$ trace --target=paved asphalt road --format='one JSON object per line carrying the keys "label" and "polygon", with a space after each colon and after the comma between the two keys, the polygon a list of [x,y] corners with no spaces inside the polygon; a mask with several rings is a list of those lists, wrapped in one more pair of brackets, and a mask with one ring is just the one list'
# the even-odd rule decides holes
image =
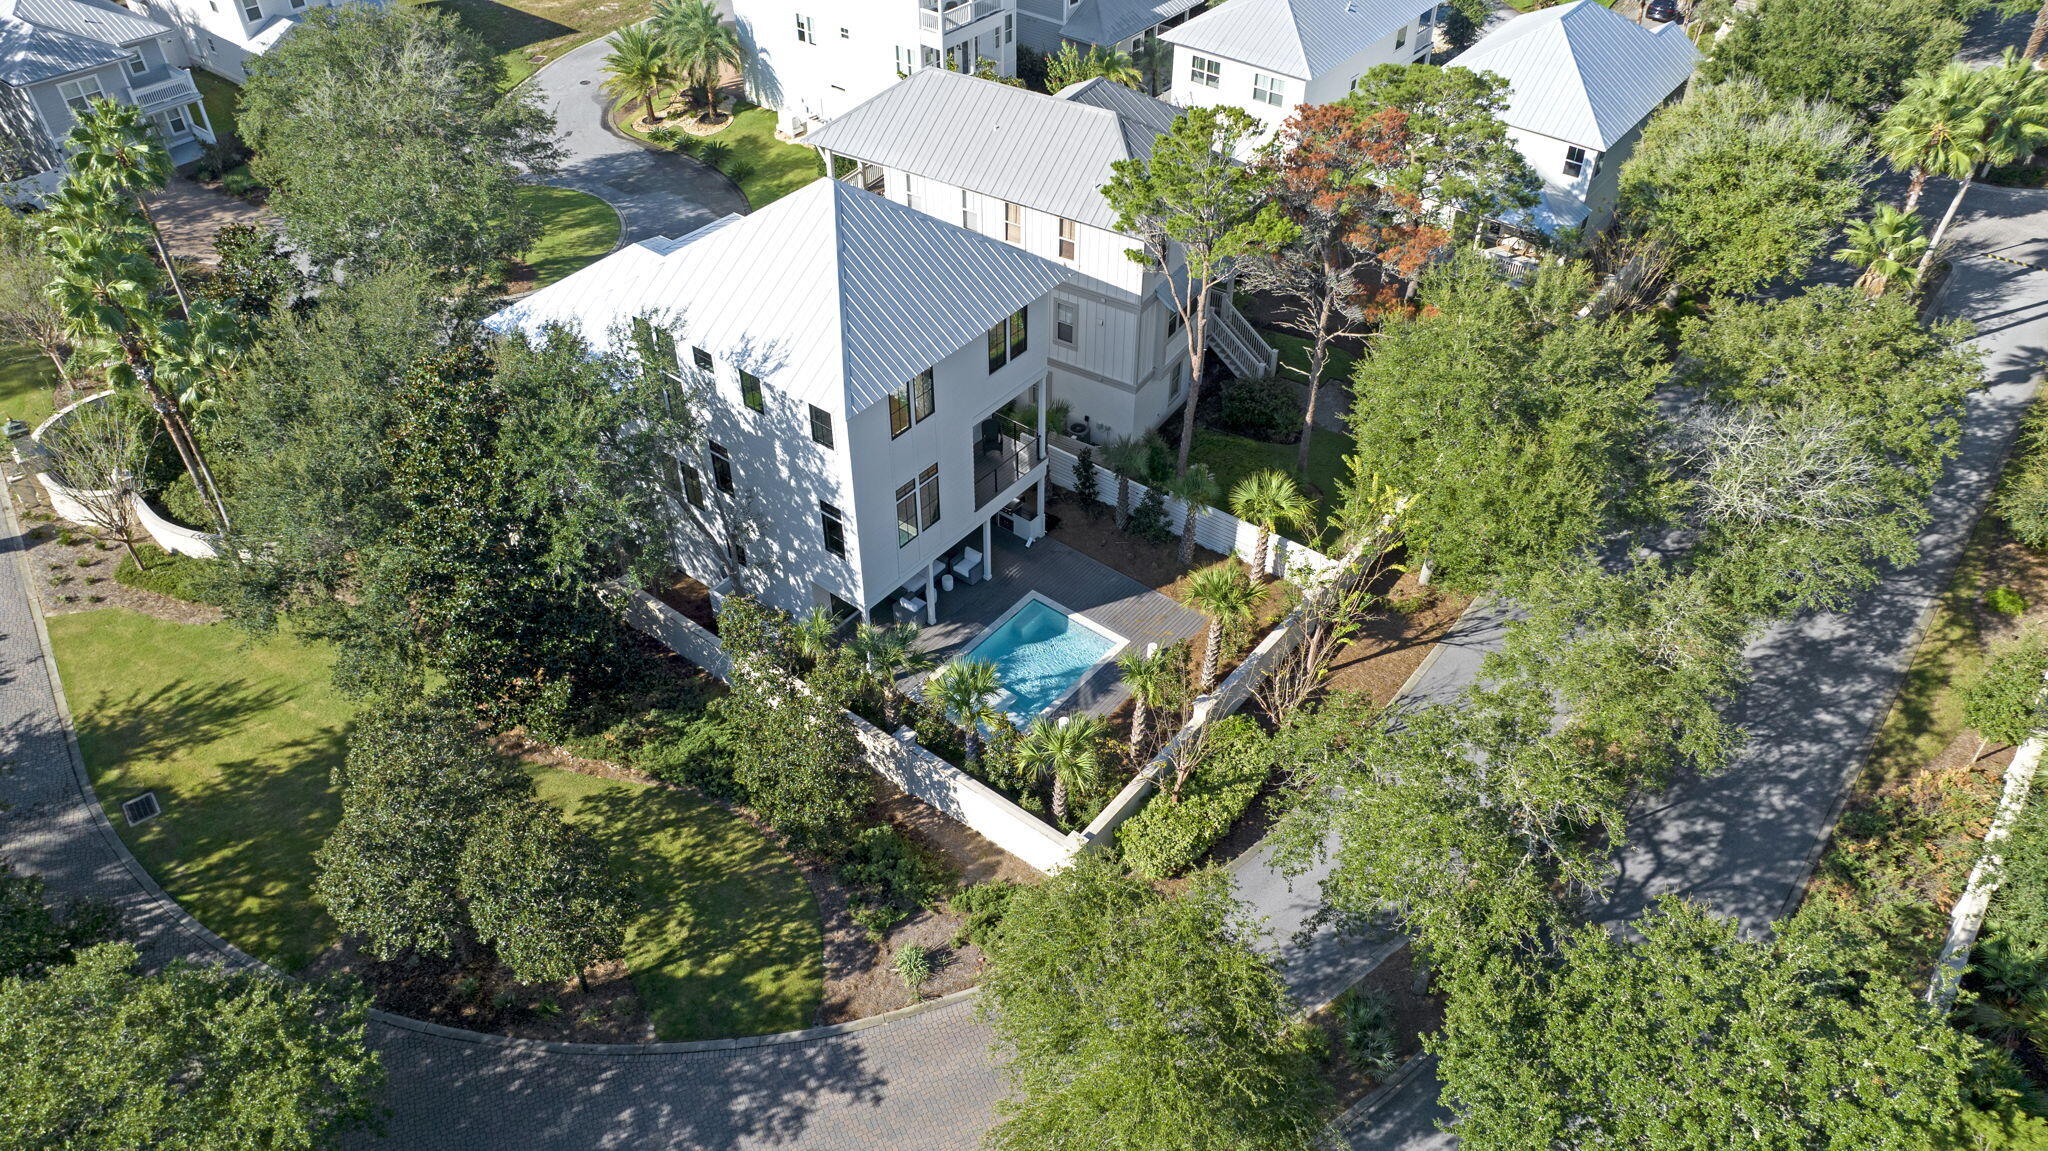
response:
{"label": "paved asphalt road", "polygon": [[[1722,774],[1679,781],[1652,807],[1634,813],[1630,845],[1618,858],[1620,873],[1601,919],[1625,924],[1661,895],[1684,895],[1759,931],[1792,908],[1839,814],[1839,804],[1894,696],[1930,610],[1948,580],[2048,356],[2048,192],[1974,187],[1959,219],[1954,272],[1939,302],[1942,314],[1976,322],[1988,388],[1974,396],[1960,453],[1934,495],[1934,517],[1915,565],[1893,573],[1848,613],[1812,615],[1773,629],[1752,645],[1748,654],[1755,677],[1738,698],[1734,715],[1750,734],[1745,752]],[[1436,1102],[1437,1080],[1425,1070],[1388,1095],[1349,1133],[1358,1151],[1436,1151],[1456,1144],[1438,1128],[1449,1116]],[[1483,643],[1462,647],[1431,669],[1428,695],[1453,694],[1483,657]],[[2040,265],[2036,271],[1990,258],[1994,255]],[[1937,204],[1947,191],[1929,191]]]}
{"label": "paved asphalt road", "polygon": [[545,181],[588,192],[612,204],[622,218],[622,245],[657,236],[679,237],[725,215],[750,211],[744,196],[724,175],[695,160],[678,154],[652,151],[614,132],[604,120],[608,100],[603,91],[603,59],[611,49],[608,37],[581,46],[544,66],[528,81],[555,115],[566,153],[560,171]]}

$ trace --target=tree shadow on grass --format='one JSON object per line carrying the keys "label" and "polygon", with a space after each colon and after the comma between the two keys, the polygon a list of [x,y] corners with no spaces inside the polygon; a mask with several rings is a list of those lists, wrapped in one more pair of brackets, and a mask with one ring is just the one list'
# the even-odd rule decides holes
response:
{"label": "tree shadow on grass", "polygon": [[668,1040],[716,1038],[803,1028],[812,1022],[822,994],[822,934],[818,911],[803,877],[791,861],[746,822],[693,794],[618,786],[577,798],[568,805],[569,815],[592,834],[611,856],[615,873],[632,885],[642,909],[628,936],[629,966],[659,1038]]}
{"label": "tree shadow on grass", "polygon": [[[339,798],[330,774],[345,752],[347,727],[331,727],[216,762],[173,772],[156,771],[157,762],[176,754],[203,754],[208,744],[245,730],[252,721],[281,707],[288,699],[275,688],[253,689],[241,681],[206,685],[180,681],[118,700],[103,695],[81,711],[77,725],[82,750],[109,817],[157,882],[205,926],[259,958],[292,971],[307,964],[334,936],[334,926],[311,899],[312,855],[338,818]],[[163,814],[141,826],[128,827],[118,805],[145,787],[156,792]]]}
{"label": "tree shadow on grass", "polygon": [[491,0],[433,0],[422,7],[450,13],[464,29],[478,36],[495,52],[504,53],[576,33],[579,29]]}

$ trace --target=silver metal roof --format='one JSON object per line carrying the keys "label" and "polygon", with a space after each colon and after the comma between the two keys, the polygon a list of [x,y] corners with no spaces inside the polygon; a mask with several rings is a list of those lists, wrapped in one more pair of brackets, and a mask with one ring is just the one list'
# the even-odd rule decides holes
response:
{"label": "silver metal roof", "polygon": [[19,87],[57,78],[122,60],[125,54],[112,46],[40,28],[20,20],[0,18],[0,81],[10,86]]}
{"label": "silver metal roof", "polygon": [[1632,130],[1686,82],[1701,57],[1676,23],[1662,25],[1654,32],[1590,0],[1577,1],[1512,19],[1456,58],[1455,66],[1494,73],[1507,80],[1513,90],[1504,120],[1513,127],[1604,152]]}
{"label": "silver metal roof", "polygon": [[1322,74],[1370,48],[1434,7],[1430,0],[1230,0],[1161,35],[1163,40],[1202,54],[1240,62],[1257,69],[1304,81]]}
{"label": "silver metal roof", "polygon": [[1096,45],[1112,45],[1137,35],[1173,17],[1200,5],[1205,0],[1081,0],[1080,4],[1072,9],[1061,29],[1061,35],[1068,39]]}
{"label": "silver metal roof", "polygon": [[1069,279],[1072,273],[1050,261],[828,178],[822,178],[750,215],[726,217],[679,239],[656,239],[632,245],[500,311],[488,321],[496,330],[538,332],[550,323],[568,325],[604,347],[637,315],[673,317],[681,328],[680,339],[758,376],[770,388],[852,418],[943,358],[981,338],[992,325]]}
{"label": "silver metal roof", "polygon": [[116,46],[123,46],[170,32],[170,27],[119,7],[90,0],[12,0],[12,3],[0,3],[0,10],[10,9],[13,17],[42,28]]}
{"label": "silver metal roof", "polygon": [[1160,101],[1103,80],[1090,80],[1050,96],[937,68],[922,69],[808,134],[806,142],[836,154],[881,165],[1112,231],[1117,217],[1100,194],[1115,161],[1149,157],[1154,138],[1169,127],[1178,110]]}

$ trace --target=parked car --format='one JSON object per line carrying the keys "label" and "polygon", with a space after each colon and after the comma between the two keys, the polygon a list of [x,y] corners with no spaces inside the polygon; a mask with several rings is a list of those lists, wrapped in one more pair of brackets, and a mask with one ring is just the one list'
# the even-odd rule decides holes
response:
{"label": "parked car", "polygon": [[1681,18],[1679,0],[1646,0],[1644,14],[1650,20],[1662,23],[1674,22]]}

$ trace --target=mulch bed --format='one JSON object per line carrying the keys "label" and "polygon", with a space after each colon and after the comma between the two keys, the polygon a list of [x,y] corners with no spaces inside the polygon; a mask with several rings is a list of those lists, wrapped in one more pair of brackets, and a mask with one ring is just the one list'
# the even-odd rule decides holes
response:
{"label": "mulch bed", "polygon": [[651,590],[652,594],[676,611],[713,634],[717,634],[717,622],[709,588],[696,579],[680,572],[672,572],[664,582]]}
{"label": "mulch bed", "polygon": [[[1099,504],[1087,508],[1076,496],[1057,490],[1049,504],[1060,520],[1049,536],[1145,586],[1170,596],[1187,571],[1178,561],[1179,540],[1163,545],[1136,539],[1116,527],[1113,505]],[[1197,570],[1227,558],[1199,545],[1194,552],[1193,567]],[[1102,494],[1112,502],[1115,498],[1115,489],[1111,485]]]}
{"label": "mulch bed", "polygon": [[52,616],[109,607],[126,608],[153,617],[179,623],[204,624],[221,621],[223,614],[217,607],[193,603],[115,582],[114,573],[126,552],[119,543],[98,538],[92,531],[55,518],[39,485],[30,477],[9,484],[22,530],[31,580],[45,615]]}
{"label": "mulch bed", "polygon": [[351,977],[369,987],[375,1006],[399,1015],[464,1029],[524,1039],[597,1043],[652,1043],[655,1035],[623,962],[613,962],[589,971],[587,990],[575,980],[548,986],[522,984],[488,949],[471,940],[458,941],[454,955],[446,958],[408,953],[386,962],[361,951],[354,936],[330,947],[302,973],[309,977]]}
{"label": "mulch bed", "polygon": [[[1421,1037],[1442,1026],[1443,1000],[1432,992],[1415,992],[1412,948],[1403,945],[1356,986],[1359,991],[1382,994],[1391,1006],[1397,1055],[1404,1061],[1421,1052]],[[1324,1072],[1336,1091],[1338,1110],[1348,1109],[1392,1073],[1392,1069],[1377,1077],[1353,1065],[1345,1052],[1341,1022],[1335,1012],[1326,1008],[1311,1015],[1310,1021],[1326,1032],[1330,1055]]]}
{"label": "mulch bed", "polygon": [[1377,704],[1387,704],[1426,657],[1430,648],[1448,632],[1470,603],[1470,597],[1438,588],[1419,586],[1413,573],[1404,573],[1380,594],[1408,610],[1383,610],[1363,625],[1357,638],[1336,655],[1325,690],[1353,692],[1367,696]]}

